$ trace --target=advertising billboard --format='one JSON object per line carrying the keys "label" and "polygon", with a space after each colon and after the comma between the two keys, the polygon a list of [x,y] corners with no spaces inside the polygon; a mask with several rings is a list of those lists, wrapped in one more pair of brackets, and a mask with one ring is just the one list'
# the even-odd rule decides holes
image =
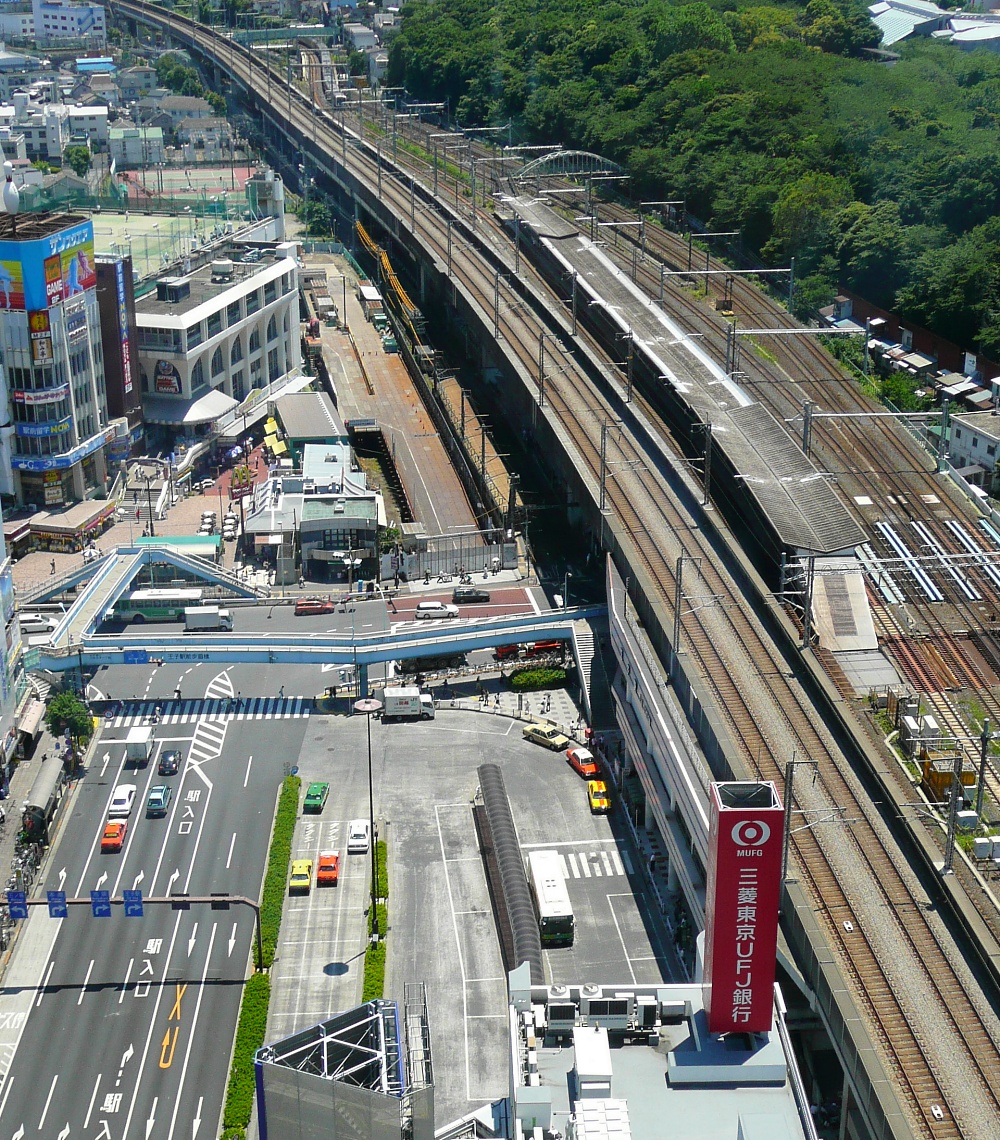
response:
{"label": "advertising billboard", "polygon": [[784,811],[773,782],[720,782],[711,785],[704,971],[704,1001],[710,1033],[770,1031],[772,1024],[778,921],[781,887]]}
{"label": "advertising billboard", "polygon": [[96,285],[93,225],[89,220],[45,238],[26,241],[0,240],[0,308],[11,310],[44,310]]}
{"label": "advertising billboard", "polygon": [[240,501],[248,495],[252,493],[254,480],[252,470],[246,465],[239,465],[233,468],[230,487],[230,498],[234,501]]}
{"label": "advertising billboard", "polygon": [[160,393],[177,394],[181,393],[181,379],[178,371],[171,361],[161,359],[156,362],[155,377],[155,392]]}
{"label": "advertising billboard", "polygon": [[133,389],[130,355],[129,326],[129,319],[125,281],[124,262],[119,258],[115,264],[115,283],[120,337],[123,378],[123,390],[126,395],[130,394]]}

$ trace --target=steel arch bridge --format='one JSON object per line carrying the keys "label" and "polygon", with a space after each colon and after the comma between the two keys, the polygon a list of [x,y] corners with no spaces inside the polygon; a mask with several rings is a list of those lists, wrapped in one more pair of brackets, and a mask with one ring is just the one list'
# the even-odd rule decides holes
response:
{"label": "steel arch bridge", "polygon": [[580,175],[601,174],[624,174],[623,167],[592,152],[555,149],[532,160],[513,173],[513,180],[518,181],[545,177],[568,178]]}

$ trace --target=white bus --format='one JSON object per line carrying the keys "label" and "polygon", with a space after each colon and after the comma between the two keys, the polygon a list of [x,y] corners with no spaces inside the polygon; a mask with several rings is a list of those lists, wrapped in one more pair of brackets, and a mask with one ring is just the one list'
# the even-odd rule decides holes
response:
{"label": "white bus", "polygon": [[105,614],[105,618],[138,623],[148,620],[183,619],[185,608],[202,606],[203,592],[200,588],[145,588],[135,590],[119,599]]}
{"label": "white bus", "polygon": [[572,945],[574,939],[575,921],[567,890],[561,857],[557,851],[551,850],[531,851],[527,858],[529,883],[539,922],[540,939],[543,946],[562,945]]}

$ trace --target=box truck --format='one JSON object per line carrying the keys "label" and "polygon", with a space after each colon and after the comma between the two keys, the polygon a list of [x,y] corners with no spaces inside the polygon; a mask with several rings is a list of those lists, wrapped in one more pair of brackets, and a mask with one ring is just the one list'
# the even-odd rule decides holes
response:
{"label": "box truck", "polygon": [[421,692],[417,686],[404,686],[402,687],[387,687],[384,691],[383,721],[400,719],[433,719],[435,715],[434,703],[430,694]]}
{"label": "box truck", "polygon": [[152,728],[148,726],[138,726],[130,729],[126,740],[126,760],[137,767],[145,767],[154,748]]}
{"label": "box truck", "polygon": [[220,630],[233,631],[233,619],[230,612],[217,606],[204,606],[202,607],[186,608],[184,612],[186,632],[195,631],[216,631]]}

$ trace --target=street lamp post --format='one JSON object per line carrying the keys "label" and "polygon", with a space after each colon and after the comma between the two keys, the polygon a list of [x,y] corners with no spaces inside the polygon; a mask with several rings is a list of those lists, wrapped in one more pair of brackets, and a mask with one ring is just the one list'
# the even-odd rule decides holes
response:
{"label": "street lamp post", "polygon": [[377,907],[377,866],[373,790],[371,739],[371,718],[383,709],[381,702],[373,698],[363,698],[355,702],[353,707],[355,712],[366,716],[367,721],[368,784],[369,790],[371,874],[371,895],[370,899],[373,941],[378,941],[380,934]]}
{"label": "street lamp post", "polygon": [[147,491],[147,501],[149,517],[149,527],[150,537],[155,537],[155,533],[151,492],[151,482],[149,474],[145,474],[146,487]]}
{"label": "street lamp post", "polygon": [[568,580],[573,574],[567,569],[564,574],[563,591],[563,609],[565,612],[568,608]]}

